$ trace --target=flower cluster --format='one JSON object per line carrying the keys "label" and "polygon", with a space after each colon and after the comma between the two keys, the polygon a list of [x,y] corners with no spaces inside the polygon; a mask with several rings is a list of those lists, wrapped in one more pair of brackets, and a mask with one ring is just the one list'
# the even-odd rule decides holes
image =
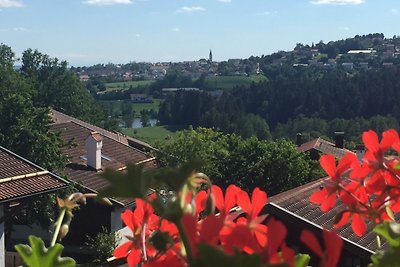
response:
{"label": "flower cluster", "polygon": [[[287,230],[283,223],[276,220],[260,214],[267,201],[267,194],[259,188],[255,188],[251,195],[234,185],[229,185],[224,194],[220,187],[214,185],[208,190],[200,190],[196,194],[188,193],[186,195],[180,194],[183,199],[183,212],[178,221],[172,222],[156,215],[152,206],[158,201],[154,195],[145,200],[136,198],[136,209],[132,211],[125,211],[122,216],[123,221],[132,230],[132,236],[128,237],[128,241],[117,248],[113,253],[116,258],[126,258],[129,266],[136,266],[140,263],[144,266],[150,267],[163,266],[209,266],[209,261],[204,252],[205,246],[217,253],[222,253],[228,258],[237,255],[257,255],[260,266],[280,264],[287,266],[300,266],[295,264],[296,252],[285,243]],[[304,232],[302,236],[305,244],[320,257],[324,266],[335,266],[339,259],[343,240],[334,233],[324,231],[323,235],[328,245],[335,245],[335,252],[325,254],[322,250],[315,236],[310,232]]]}
{"label": "flower cluster", "polygon": [[337,165],[335,159],[332,155],[323,155],[320,159],[321,165],[330,178],[324,180],[325,184],[324,188],[320,191],[313,194],[310,199],[313,203],[318,204],[323,212],[327,212],[335,206],[338,199],[343,203],[346,208],[340,213],[335,227],[340,227],[350,222],[353,230],[358,236],[364,235],[367,229],[366,221],[370,221],[376,224],[395,219],[393,214],[400,211],[400,172],[398,156],[400,152],[400,141],[398,133],[395,130],[391,129],[382,133],[382,138],[380,142],[376,133],[371,130],[363,133],[362,138],[366,148],[365,156],[359,160],[354,153],[349,153],[339,161]]}

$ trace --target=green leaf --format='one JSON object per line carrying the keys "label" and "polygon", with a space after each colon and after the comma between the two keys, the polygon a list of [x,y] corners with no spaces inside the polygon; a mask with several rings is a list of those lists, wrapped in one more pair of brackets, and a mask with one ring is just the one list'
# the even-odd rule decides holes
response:
{"label": "green leaf", "polygon": [[195,266],[198,267],[202,266],[213,267],[227,266],[232,267],[239,267],[243,266],[250,267],[261,267],[261,262],[259,254],[252,254],[252,255],[240,253],[236,253],[233,255],[228,255],[219,249],[209,245],[202,244],[198,246],[201,256],[199,260],[196,260]]}
{"label": "green leaf", "polygon": [[143,198],[147,195],[147,191],[149,187],[151,181],[144,175],[143,170],[143,166],[140,165],[128,164],[125,173],[117,171],[111,169],[107,169],[103,172],[102,177],[110,182],[110,186],[100,192],[99,197],[111,197],[134,198]]}
{"label": "green leaf", "polygon": [[64,247],[60,244],[55,244],[54,246],[47,249],[44,244],[43,240],[41,238],[33,236],[29,236],[29,240],[30,246],[22,244],[15,245],[16,250],[23,259],[26,264],[30,267],[72,267],[76,265],[76,262],[72,258],[66,257],[61,258],[61,254]]}
{"label": "green leaf", "polygon": [[400,162],[398,162],[394,167],[395,170],[400,170]]}
{"label": "green leaf", "polygon": [[400,248],[400,224],[399,224],[395,222],[384,222],[374,227],[374,232],[385,238],[391,248]]}
{"label": "green leaf", "polygon": [[184,164],[178,168],[167,168],[159,169],[154,175],[154,179],[159,182],[167,186],[171,190],[176,192],[180,191],[183,186],[187,181],[190,176],[195,172],[200,170],[202,164],[198,161],[191,161]]}
{"label": "green leaf", "polygon": [[307,254],[297,254],[295,258],[295,267],[304,267],[308,266],[310,259],[311,259],[309,255]]}

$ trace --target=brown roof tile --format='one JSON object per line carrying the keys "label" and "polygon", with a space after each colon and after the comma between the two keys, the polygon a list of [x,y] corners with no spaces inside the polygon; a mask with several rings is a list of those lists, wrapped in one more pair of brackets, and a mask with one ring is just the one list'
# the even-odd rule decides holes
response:
{"label": "brown roof tile", "polygon": [[[69,178],[73,181],[81,185],[94,192],[98,192],[110,184],[100,176],[101,171],[97,171],[87,167],[85,143],[86,138],[92,133],[93,129],[84,126],[72,121],[69,122],[50,125],[51,131],[60,133],[60,137],[66,142],[71,142],[75,145],[71,147],[66,147],[62,149],[62,153],[68,157],[68,163],[66,167],[66,171]],[[101,152],[102,156],[101,165],[102,163],[102,169],[111,168],[117,170],[125,167],[127,163],[140,163],[145,161],[145,170],[157,168],[157,164],[154,158],[153,158],[142,151],[124,144],[106,136],[99,132],[103,139],[103,144]],[[133,202],[129,200],[114,199],[120,204],[125,205]]]}
{"label": "brown roof tile", "polygon": [[149,144],[134,138],[130,137],[118,132],[112,132],[91,124],[65,114],[55,110],[51,110],[51,116],[55,124],[62,124],[68,122],[74,122],[84,127],[89,128],[93,131],[99,132],[102,135],[107,137],[118,141],[136,148],[148,151],[148,150],[152,150],[156,149]]}
{"label": "brown roof tile", "polygon": [[[319,191],[324,184],[324,180],[321,179],[287,191],[276,195],[269,198],[269,204],[267,204],[267,208],[268,212],[277,208],[281,209],[292,217],[297,217],[307,224],[313,224],[320,228],[324,228],[329,230],[333,228],[336,216],[340,211],[344,210],[344,206],[339,200],[336,206],[331,210],[325,213],[321,211],[319,206],[311,203],[309,199],[313,193]],[[367,251],[371,252],[377,250],[376,236],[372,231],[373,225],[368,223],[368,229],[366,234],[361,238],[355,235],[351,229],[351,225],[347,225],[341,228],[337,231],[340,236],[349,242],[353,243]]]}
{"label": "brown roof tile", "polygon": [[7,202],[21,198],[52,191],[66,187],[68,182],[25,159],[6,149],[0,146],[0,203]]}
{"label": "brown roof tile", "polygon": [[344,149],[336,147],[335,144],[325,140],[321,138],[317,138],[317,139],[312,140],[303,144],[297,148],[299,152],[306,152],[311,150],[314,149],[324,154],[331,154],[335,156],[336,158],[340,159],[345,155],[348,153],[355,153],[347,149]]}

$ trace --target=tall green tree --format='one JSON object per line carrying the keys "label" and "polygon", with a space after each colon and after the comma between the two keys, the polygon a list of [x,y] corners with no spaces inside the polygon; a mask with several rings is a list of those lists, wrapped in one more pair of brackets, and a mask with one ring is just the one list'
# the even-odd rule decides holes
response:
{"label": "tall green tree", "polygon": [[275,194],[305,183],[314,178],[310,176],[312,163],[305,154],[299,153],[292,142],[285,140],[281,140],[276,142],[266,141],[260,141],[255,137],[244,139],[237,135],[233,134],[225,134],[211,129],[201,128],[192,129],[179,132],[176,138],[158,144],[160,151],[158,156],[162,163],[171,166],[176,166],[183,162],[194,160],[200,160],[204,163],[202,171],[210,176],[214,183],[224,187],[232,183],[237,184],[246,190],[250,191],[255,187],[260,187],[265,190],[270,194]]}

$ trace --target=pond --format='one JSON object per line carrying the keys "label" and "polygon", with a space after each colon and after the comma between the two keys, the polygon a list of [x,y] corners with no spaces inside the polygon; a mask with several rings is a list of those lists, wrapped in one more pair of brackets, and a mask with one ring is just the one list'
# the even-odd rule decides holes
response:
{"label": "pond", "polygon": [[[133,120],[127,121],[120,121],[119,126],[119,127],[124,128],[142,128],[143,126],[140,118],[134,118]],[[156,125],[158,121],[157,119],[149,119],[149,122],[151,126],[156,126]],[[128,123],[129,125],[126,124]]]}

